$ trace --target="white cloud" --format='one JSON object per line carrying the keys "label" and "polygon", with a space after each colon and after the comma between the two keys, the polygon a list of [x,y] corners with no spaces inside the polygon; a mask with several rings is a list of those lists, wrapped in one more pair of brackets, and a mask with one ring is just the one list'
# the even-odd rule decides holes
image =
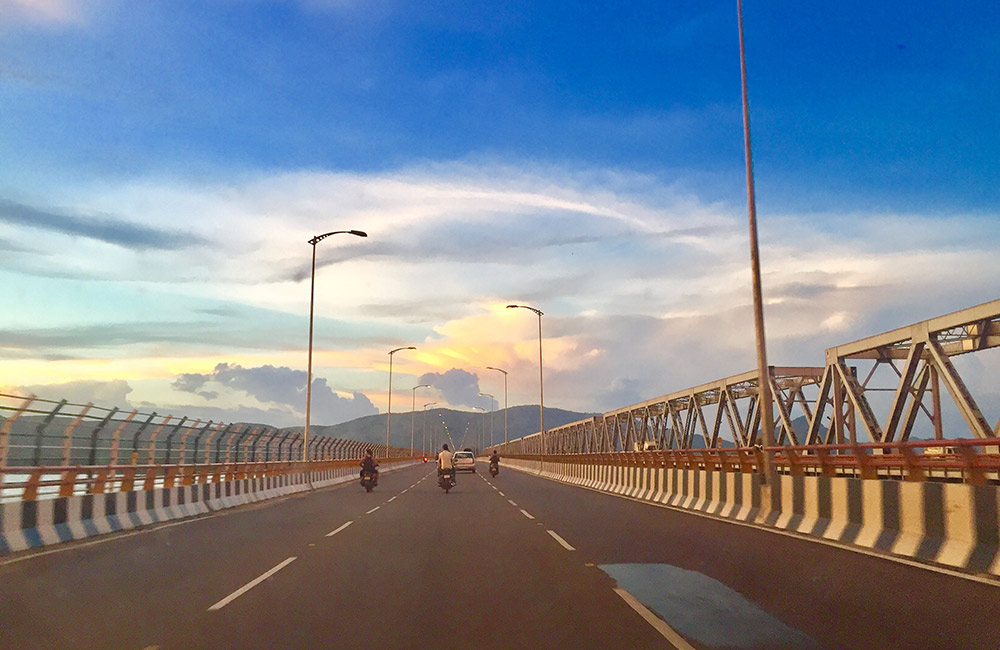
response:
{"label": "white cloud", "polygon": [[[368,230],[368,240],[338,235],[317,248],[316,313],[325,350],[316,359],[338,392],[362,391],[379,401],[381,367],[392,341],[420,347],[395,369],[407,380],[455,368],[480,376],[486,364],[511,370],[511,404],[537,399],[537,323],[529,313],[516,318],[502,309],[507,302],[526,302],[545,310],[546,403],[587,411],[622,406],[614,400],[651,397],[754,367],[744,207],[708,202],[649,175],[535,166],[518,167],[464,162],[369,174],[302,172],[230,180],[224,183],[144,180],[107,184],[51,199],[78,214],[103,214],[157,231],[183,232],[208,243],[189,250],[136,250],[54,234],[48,258],[33,250],[28,231],[0,224],[0,240],[9,242],[8,273],[46,269],[71,275],[97,272],[106,288],[128,283],[134,311],[144,314],[161,304],[182,305],[177,295],[281,311],[300,321],[303,339],[308,311],[309,236],[332,229]],[[999,215],[967,216],[830,214],[760,215],[769,354],[776,365],[821,365],[823,348],[997,297],[989,272],[1000,237]],[[336,328],[378,332],[378,340],[347,347]],[[46,323],[45,301],[17,314],[19,324]],[[360,386],[343,382],[344,368],[373,369]],[[79,293],[79,282],[52,281],[54,292]],[[224,322],[239,340],[239,318]],[[305,345],[283,337],[274,347]]]}

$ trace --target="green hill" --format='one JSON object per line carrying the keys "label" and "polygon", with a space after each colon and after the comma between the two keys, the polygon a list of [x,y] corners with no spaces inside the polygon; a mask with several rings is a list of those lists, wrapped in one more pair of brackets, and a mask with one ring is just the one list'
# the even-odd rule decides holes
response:
{"label": "green hill", "polygon": [[[433,408],[426,411],[426,432],[436,443],[433,448],[437,448],[441,441],[453,443],[460,448],[477,448],[483,425],[483,413],[440,408]],[[340,424],[328,426],[310,426],[310,434],[384,444],[386,433],[386,414],[379,414],[360,418]],[[539,417],[538,405],[509,407],[507,417],[508,439],[514,439],[538,431]],[[410,447],[411,415],[409,411],[392,414],[391,431],[391,445],[399,447]],[[595,415],[546,407],[545,412],[546,429],[583,419]],[[492,413],[493,442],[502,442],[504,437],[504,410],[500,409]],[[424,430],[425,414],[418,410],[412,421],[415,449],[421,447]],[[486,413],[485,418],[486,442],[490,440],[490,414]],[[301,431],[302,427],[292,427],[284,430]]]}

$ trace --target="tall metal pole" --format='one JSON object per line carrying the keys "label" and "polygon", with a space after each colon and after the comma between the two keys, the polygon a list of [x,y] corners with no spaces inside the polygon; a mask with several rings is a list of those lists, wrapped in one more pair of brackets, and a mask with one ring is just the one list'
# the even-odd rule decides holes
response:
{"label": "tall metal pole", "polygon": [[391,409],[392,379],[393,355],[397,352],[403,350],[411,350],[416,348],[412,346],[407,346],[394,349],[389,352],[390,359],[389,380],[387,414],[386,441],[386,457],[389,456],[390,431],[391,425]]}
{"label": "tall metal pole", "polygon": [[494,370],[503,373],[504,379],[504,393],[505,401],[504,424],[504,443],[506,444],[508,441],[507,414],[508,410],[507,371],[502,369],[490,366],[486,369]]}
{"label": "tall metal pole", "polygon": [[310,299],[309,331],[307,373],[307,398],[304,430],[303,435],[303,449],[302,460],[307,460],[307,453],[311,413],[312,356],[313,346],[313,333],[315,282],[316,248],[317,243],[332,235],[339,234],[349,234],[361,237],[367,237],[367,232],[356,230],[348,231],[334,231],[315,236],[308,241],[312,248],[311,282]]}
{"label": "tall metal pole", "polygon": [[[308,348],[307,377],[307,399],[304,432],[304,440],[308,444],[311,412],[312,357],[313,347],[313,330],[315,274],[316,247],[317,239],[310,240],[312,248],[311,286],[310,295],[309,331]],[[305,455],[305,450],[306,446],[304,444],[303,449],[303,460],[306,460]]]}
{"label": "tall metal pole", "polygon": [[425,384],[413,387],[412,391],[411,408],[411,435],[410,456],[413,456],[414,433],[415,415],[415,393],[416,389],[423,387],[428,387],[430,386]]}
{"label": "tall metal pole", "polygon": [[546,450],[545,443],[544,410],[543,372],[542,355],[542,318],[543,312],[533,307],[522,305],[507,305],[507,309],[514,308],[523,308],[528,309],[537,314],[538,318],[539,344],[539,366],[540,390],[540,472],[544,467],[544,455]]}
{"label": "tall metal pole", "polygon": [[[763,444],[765,448],[774,447],[774,428],[772,398],[766,348],[757,225],[753,168],[750,129],[750,124],[742,4],[742,0],[737,0],[740,55],[742,99],[749,229],[755,334],[758,366],[758,385]],[[763,457],[764,480],[768,485],[772,485],[776,479],[775,469],[771,459],[771,452],[765,450]]]}
{"label": "tall metal pole", "polygon": [[[423,440],[423,445],[424,453],[427,454],[429,450],[427,444],[427,429],[426,425],[427,409],[428,406],[437,404],[436,402],[432,402],[424,405],[423,409],[424,409],[422,428]],[[433,438],[431,441],[431,445],[433,448],[434,444]]]}
{"label": "tall metal pole", "polygon": [[[481,435],[477,436],[479,439],[481,441],[485,439],[485,428],[486,414],[486,410],[481,407],[475,406],[472,408],[482,411],[482,419],[481,417],[482,424]],[[481,454],[482,448],[482,444],[477,445]]]}
{"label": "tall metal pole", "polygon": [[[493,444],[493,407],[495,400],[494,396],[492,394],[480,392],[478,396],[485,396],[490,398],[490,446],[494,445]],[[486,446],[484,439],[484,447]]]}

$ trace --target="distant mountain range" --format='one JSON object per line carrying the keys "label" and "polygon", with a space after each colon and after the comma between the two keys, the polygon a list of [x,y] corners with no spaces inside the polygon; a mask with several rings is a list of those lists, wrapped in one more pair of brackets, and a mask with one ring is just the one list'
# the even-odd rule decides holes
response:
{"label": "distant mountain range", "polygon": [[[443,439],[460,447],[476,447],[483,428],[483,413],[432,407],[426,411],[426,431],[436,440],[440,441],[445,430],[450,434],[450,440],[446,434]],[[324,426],[310,425],[310,434],[381,444],[385,444],[386,428],[386,414],[380,414],[363,417],[336,425]],[[539,431],[539,409],[537,405],[510,407],[507,412],[507,437],[511,440]],[[390,445],[400,447],[410,447],[411,415],[409,411],[392,414]],[[597,415],[597,413],[582,413],[555,408],[546,407],[544,411],[546,429],[558,426]],[[485,415],[486,440],[489,445],[492,418],[493,443],[501,443],[504,439],[504,411],[501,409]],[[421,448],[424,427],[425,415],[423,411],[417,411],[412,420],[415,448]],[[288,427],[285,431],[301,431],[303,427]]]}

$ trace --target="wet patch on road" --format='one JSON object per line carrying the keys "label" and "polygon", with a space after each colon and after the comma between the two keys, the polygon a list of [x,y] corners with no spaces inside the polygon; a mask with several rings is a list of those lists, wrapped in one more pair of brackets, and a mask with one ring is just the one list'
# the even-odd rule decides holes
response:
{"label": "wet patch on road", "polygon": [[817,649],[821,646],[812,638],[778,620],[726,585],[703,574],[666,564],[611,564],[598,566],[634,597],[664,620],[669,626],[688,639],[710,648],[764,649]]}

